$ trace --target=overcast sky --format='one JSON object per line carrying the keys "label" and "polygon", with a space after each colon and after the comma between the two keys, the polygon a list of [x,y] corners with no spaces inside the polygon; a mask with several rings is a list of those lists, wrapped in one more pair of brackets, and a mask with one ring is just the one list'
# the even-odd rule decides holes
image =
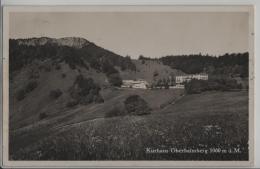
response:
{"label": "overcast sky", "polygon": [[198,12],[144,12],[105,12],[63,13],[31,13],[10,13],[10,38],[20,38],[39,37],[43,36],[56,38],[65,37],[82,37],[98,45],[123,56],[129,55],[133,58],[137,58],[141,54],[147,57],[159,57],[167,55],[190,54],[199,53],[215,55],[219,55],[232,52],[244,52],[248,51],[249,17],[248,13],[238,12],[223,13],[209,12],[200,13]]}

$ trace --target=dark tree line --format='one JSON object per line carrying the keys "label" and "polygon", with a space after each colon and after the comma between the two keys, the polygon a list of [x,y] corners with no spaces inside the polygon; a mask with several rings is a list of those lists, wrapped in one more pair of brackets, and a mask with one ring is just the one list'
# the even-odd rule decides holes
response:
{"label": "dark tree line", "polygon": [[248,69],[249,53],[247,52],[245,53],[234,53],[228,54],[228,53],[218,57],[211,57],[213,56],[199,54],[195,55],[191,55],[171,56],[167,56],[160,58],[163,64],[170,66],[172,68],[181,70],[185,73],[190,74],[194,74],[204,72],[215,75],[222,74],[237,75],[243,77],[248,77]]}

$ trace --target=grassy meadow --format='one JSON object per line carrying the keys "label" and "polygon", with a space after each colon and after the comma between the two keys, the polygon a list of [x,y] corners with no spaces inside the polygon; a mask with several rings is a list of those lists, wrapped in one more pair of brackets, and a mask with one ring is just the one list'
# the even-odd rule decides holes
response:
{"label": "grassy meadow", "polygon": [[[124,90],[120,89],[102,90],[102,95],[105,99],[105,103],[93,105],[75,107],[72,111],[64,110],[63,114],[46,119],[35,124],[18,129],[10,132],[10,159],[13,160],[248,160],[248,154],[247,144],[248,136],[248,91],[224,92],[205,92],[200,94],[184,95],[184,90],[140,90],[128,89]],[[105,113],[116,106],[122,106],[123,99],[132,94],[137,94],[144,98],[152,109],[152,113],[148,115],[138,116],[122,116],[107,118],[104,117]],[[219,153],[213,152],[209,154],[197,153],[147,153],[147,148],[156,149],[168,149],[172,148],[183,149],[201,149],[205,150],[216,149],[226,150],[229,152],[223,153]],[[235,150],[239,149],[239,152],[230,151]]]}

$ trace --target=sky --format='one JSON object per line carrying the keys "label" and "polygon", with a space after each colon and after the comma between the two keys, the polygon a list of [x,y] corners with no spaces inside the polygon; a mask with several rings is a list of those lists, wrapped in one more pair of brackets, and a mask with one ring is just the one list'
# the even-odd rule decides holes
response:
{"label": "sky", "polygon": [[248,13],[244,12],[74,12],[66,13],[58,12],[54,13],[32,12],[16,12],[9,15],[9,35],[12,39],[36,37],[49,37],[53,38],[70,37],[81,37],[93,42],[97,45],[124,56],[128,55],[133,58],[137,58],[141,55],[153,58],[169,55],[192,54],[196,54],[200,53],[219,56],[225,53],[242,52],[248,51],[249,19]]}

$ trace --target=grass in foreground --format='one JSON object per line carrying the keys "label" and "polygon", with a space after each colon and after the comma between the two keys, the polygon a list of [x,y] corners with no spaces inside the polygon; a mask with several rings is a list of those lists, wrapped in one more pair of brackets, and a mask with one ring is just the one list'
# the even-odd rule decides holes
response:
{"label": "grass in foreground", "polygon": [[[143,116],[134,116],[116,117],[107,119],[101,118],[88,121],[65,127],[58,130],[54,134],[20,150],[13,154],[10,159],[17,160],[113,160],[210,160],[248,160],[248,96],[247,92],[208,92],[202,94],[186,96],[173,105],[168,106],[159,113]],[[209,154],[189,153],[146,153],[146,148],[163,149],[175,148],[182,149],[204,149],[219,148],[222,150],[239,149],[240,153],[213,153]]]}

